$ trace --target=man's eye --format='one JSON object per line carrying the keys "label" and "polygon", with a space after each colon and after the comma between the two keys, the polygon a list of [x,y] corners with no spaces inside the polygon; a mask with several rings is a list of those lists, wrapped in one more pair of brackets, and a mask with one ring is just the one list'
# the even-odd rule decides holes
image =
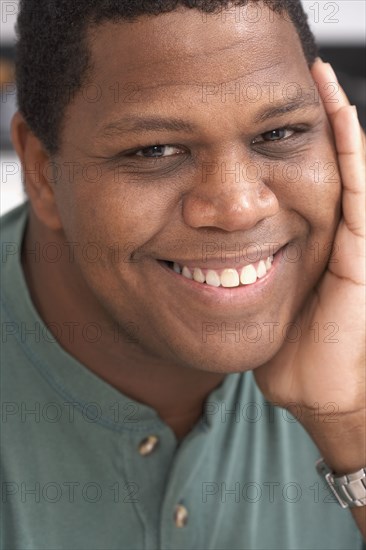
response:
{"label": "man's eye", "polygon": [[283,140],[288,138],[292,136],[295,132],[296,131],[291,129],[285,128],[279,128],[264,133],[257,137],[252,141],[252,143],[271,142]]}
{"label": "man's eye", "polygon": [[134,153],[137,156],[148,158],[158,158],[167,157],[180,154],[184,152],[181,148],[175,146],[165,145],[153,145],[155,146],[150,146],[139,150]]}

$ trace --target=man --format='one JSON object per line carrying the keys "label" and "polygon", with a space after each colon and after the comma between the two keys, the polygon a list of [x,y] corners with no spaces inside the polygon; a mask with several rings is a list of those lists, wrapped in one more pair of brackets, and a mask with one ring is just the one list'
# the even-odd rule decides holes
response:
{"label": "man", "polygon": [[[7,350],[2,377],[4,392],[2,479],[3,483],[2,548],[41,549],[361,549],[364,529],[365,403],[363,314],[364,310],[364,145],[355,109],[349,105],[329,65],[315,59],[316,49],[299,2],[283,0],[228,3],[224,1],[46,2],[23,0],[18,21],[17,77],[19,109],[12,122],[12,139],[23,166],[28,203],[4,218],[3,303],[4,342]],[[323,457],[319,472],[331,471],[330,486],[316,470],[315,461]]]}

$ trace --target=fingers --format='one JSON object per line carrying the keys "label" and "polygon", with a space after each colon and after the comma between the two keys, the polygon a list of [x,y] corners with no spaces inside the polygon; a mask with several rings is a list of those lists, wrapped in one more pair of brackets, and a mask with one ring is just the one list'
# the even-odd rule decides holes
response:
{"label": "fingers", "polygon": [[317,85],[321,99],[322,99],[326,112],[330,117],[336,113],[340,108],[351,105],[344,91],[340,85],[334,71],[329,63],[324,63],[319,57],[313,65],[311,71],[314,80]]}
{"label": "fingers", "polygon": [[363,143],[362,134],[355,107],[346,106],[338,110],[333,119],[333,125],[338,156],[338,160],[341,173],[343,188],[343,197],[342,201],[343,217],[347,227],[352,233],[358,236],[364,237],[365,233],[365,153]]}
{"label": "fingers", "polygon": [[[365,236],[365,139],[358,120],[356,108],[351,105],[345,93],[339,84],[331,65],[319,59],[314,64],[311,72],[318,89],[333,129],[341,174],[343,189],[342,207],[344,220],[347,227],[354,235]],[[328,94],[330,89],[332,93]]]}

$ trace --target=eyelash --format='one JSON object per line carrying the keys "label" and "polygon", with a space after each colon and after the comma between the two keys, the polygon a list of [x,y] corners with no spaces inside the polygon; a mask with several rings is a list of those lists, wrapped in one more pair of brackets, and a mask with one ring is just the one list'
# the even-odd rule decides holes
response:
{"label": "eyelash", "polygon": [[[251,144],[258,143],[274,143],[288,139],[293,136],[296,130],[290,127],[284,127],[282,128],[277,128],[261,134],[251,142]],[[288,131],[292,132],[291,136],[273,140],[269,140],[267,141],[263,139],[259,140],[257,139],[261,138],[267,134],[271,134],[275,132],[279,132],[283,131],[285,132]]]}
{"label": "eyelash", "polygon": [[[299,134],[306,132],[307,128],[303,126],[287,126],[277,128],[264,132],[255,138],[251,141],[251,145],[260,144],[266,144],[281,143],[295,137]],[[151,149],[155,147],[162,148],[169,148],[183,149],[182,146],[171,144],[155,142],[153,145],[146,146],[135,149],[123,154],[123,156],[132,157],[139,157],[145,160],[153,160],[158,161],[164,159],[178,156],[184,153],[184,151],[171,155],[158,157],[143,157],[143,155],[138,155],[138,153]],[[277,139],[273,140],[267,140],[263,139],[256,141],[257,139],[274,132],[281,132],[279,131],[292,132],[290,136]]]}

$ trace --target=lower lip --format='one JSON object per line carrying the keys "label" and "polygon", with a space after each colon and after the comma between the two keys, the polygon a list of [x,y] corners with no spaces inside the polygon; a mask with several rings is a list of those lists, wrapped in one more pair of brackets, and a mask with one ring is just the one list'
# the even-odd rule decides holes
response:
{"label": "lower lip", "polygon": [[174,279],[174,284],[180,284],[181,288],[193,293],[196,298],[208,303],[222,304],[241,305],[257,301],[264,292],[270,292],[273,286],[274,281],[278,276],[284,261],[284,256],[283,252],[286,247],[282,247],[275,255],[273,261],[271,269],[267,272],[265,276],[259,279],[254,283],[231,288],[210,286],[205,283],[200,283],[187,278],[182,275],[177,273],[163,262],[158,262],[165,272],[169,273]]}

